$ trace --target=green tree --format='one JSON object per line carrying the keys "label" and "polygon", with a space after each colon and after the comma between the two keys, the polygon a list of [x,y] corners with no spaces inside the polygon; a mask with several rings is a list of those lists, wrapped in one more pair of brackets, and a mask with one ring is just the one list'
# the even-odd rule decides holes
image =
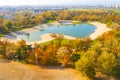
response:
{"label": "green tree", "polygon": [[12,23],[11,22],[7,22],[6,21],[5,26],[8,32],[10,32],[10,31],[12,28]]}
{"label": "green tree", "polygon": [[109,75],[111,75],[112,71],[112,68],[116,66],[117,62],[117,60],[114,54],[112,53],[108,53],[105,49],[104,52],[103,50],[101,54],[98,58],[97,61],[99,70],[103,73]]}
{"label": "green tree", "polygon": [[16,45],[16,51],[18,58],[18,59],[23,60],[25,60],[27,56],[27,50],[28,48],[24,40],[20,40],[22,41],[18,41]]}
{"label": "green tree", "polygon": [[112,75],[118,79],[120,79],[120,63],[116,64],[116,66],[112,67]]}

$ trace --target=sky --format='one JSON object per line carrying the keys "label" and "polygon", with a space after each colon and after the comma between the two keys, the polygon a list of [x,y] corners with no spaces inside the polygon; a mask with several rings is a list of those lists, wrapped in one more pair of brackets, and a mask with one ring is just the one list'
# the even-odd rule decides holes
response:
{"label": "sky", "polygon": [[120,0],[0,0],[0,6],[3,5],[17,6],[20,5],[100,5],[115,4],[120,4]]}

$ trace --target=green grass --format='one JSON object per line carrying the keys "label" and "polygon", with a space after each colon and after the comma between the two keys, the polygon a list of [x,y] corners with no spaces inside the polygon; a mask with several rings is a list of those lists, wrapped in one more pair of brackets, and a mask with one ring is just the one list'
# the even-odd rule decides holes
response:
{"label": "green grass", "polygon": [[55,20],[46,20],[45,23],[51,23],[57,21]]}
{"label": "green grass", "polygon": [[120,10],[116,10],[115,12],[120,15]]}
{"label": "green grass", "polygon": [[68,39],[60,39],[62,40],[58,39],[56,39],[43,43],[40,44],[45,45],[52,44],[50,43],[56,44],[60,41],[61,41],[61,45],[68,44],[70,40]]}

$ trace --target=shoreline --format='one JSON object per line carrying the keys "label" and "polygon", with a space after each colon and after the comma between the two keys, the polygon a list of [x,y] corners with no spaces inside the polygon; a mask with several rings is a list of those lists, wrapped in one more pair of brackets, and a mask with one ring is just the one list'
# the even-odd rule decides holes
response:
{"label": "shoreline", "polygon": [[[9,34],[8,34],[1,38],[2,41],[6,40],[7,41],[15,43],[20,40],[17,39],[18,34],[19,35],[25,35],[25,34],[33,32],[37,30],[41,30],[47,27],[54,25],[60,25],[60,23],[58,22],[52,22],[54,23],[43,24],[37,25],[39,26],[35,26],[32,28],[30,28],[15,32],[13,32]],[[112,30],[106,26],[106,24],[98,22],[96,22],[92,21],[94,22],[89,22],[89,24],[96,26],[96,27],[95,31],[91,34],[90,33],[89,39],[90,37],[92,41],[93,40],[97,38],[97,37],[101,35],[105,32]],[[45,33],[47,34],[44,34],[38,37],[42,38],[38,41],[28,42],[26,40],[26,44],[31,45],[35,43],[42,43],[47,42],[56,38],[51,37],[50,34],[51,33]],[[76,38],[71,36],[65,35],[63,35],[65,39],[76,39]]]}
{"label": "shoreline", "polygon": [[[44,34],[40,36],[40,40],[39,41],[31,42],[26,42],[26,44],[33,45],[31,44],[38,43],[42,43],[50,41],[55,39],[57,38],[53,38],[50,34],[51,33],[48,33]],[[72,39],[70,40],[75,39],[77,39],[71,36],[65,35],[63,35],[64,37],[64,39]],[[58,35],[57,33],[56,35]]]}
{"label": "shoreline", "polygon": [[102,34],[111,30],[112,29],[108,28],[106,24],[98,22],[91,22],[89,23],[93,25],[97,27],[96,28],[94,32],[88,37],[92,39],[90,40],[93,40],[97,38],[97,37],[102,35]]}

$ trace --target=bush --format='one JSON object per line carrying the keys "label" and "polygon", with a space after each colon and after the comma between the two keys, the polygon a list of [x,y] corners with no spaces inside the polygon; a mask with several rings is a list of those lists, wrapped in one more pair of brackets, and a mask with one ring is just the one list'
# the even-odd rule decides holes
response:
{"label": "bush", "polygon": [[72,61],[75,62],[79,59],[80,59],[80,55],[78,54],[73,54],[71,58]]}
{"label": "bush", "polygon": [[93,80],[97,80],[96,79],[95,77],[96,73],[93,67],[89,66],[88,66],[85,71],[85,74],[90,78]]}
{"label": "bush", "polygon": [[116,32],[115,36],[119,38],[120,38],[120,31],[118,32]]}
{"label": "bush", "polygon": [[4,56],[0,54],[0,59],[4,59]]}
{"label": "bush", "polygon": [[0,34],[0,37],[3,37],[3,34]]}
{"label": "bush", "polygon": [[118,79],[120,79],[120,65],[119,64],[115,66],[112,68],[112,75]]}

